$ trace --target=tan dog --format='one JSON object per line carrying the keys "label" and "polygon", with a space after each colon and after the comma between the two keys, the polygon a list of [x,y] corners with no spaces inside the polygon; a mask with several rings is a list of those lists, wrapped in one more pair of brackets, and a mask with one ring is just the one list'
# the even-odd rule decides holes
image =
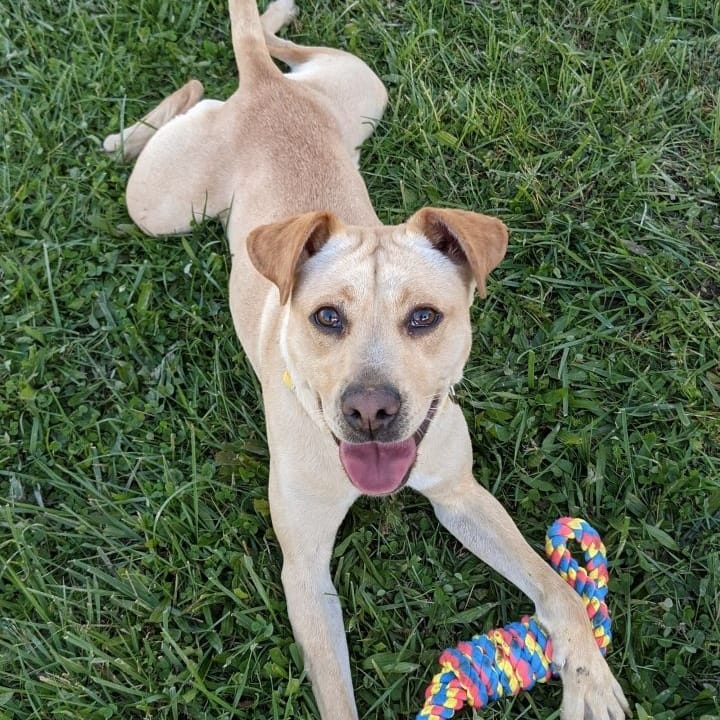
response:
{"label": "tan dog", "polygon": [[[598,651],[580,599],[525,542],[507,512],[473,479],[470,437],[460,409],[448,400],[449,389],[460,380],[472,339],[468,312],[475,287],[484,295],[486,278],[506,253],[507,231],[499,220],[470,212],[424,208],[400,226],[386,227],[378,221],[357,168],[358,146],[369,136],[386,103],[386,89],[359,58],[332,49],[300,47],[273,36],[295,14],[292,0],[274,1],[260,20],[254,0],[230,0],[233,45],[241,80],[240,89],[226,101],[201,101],[202,86],[194,80],[166,99],[140,123],[105,140],[105,148],[138,159],[127,188],[129,214],[144,231],[156,235],[189,231],[193,219],[219,215],[226,225],[232,256],[230,303],[236,332],[262,384],[271,457],[269,491],[273,524],[284,555],[282,575],[293,630],[301,647],[323,719],[357,719],[341,610],[328,568],[336,532],[349,508],[361,494],[384,495],[407,485],[429,497],[440,521],[472,552],[503,574],[533,599],[540,621],[551,634],[564,685],[563,719],[619,718],[628,707],[622,691]],[[291,72],[283,76],[269,55],[290,64]]]}

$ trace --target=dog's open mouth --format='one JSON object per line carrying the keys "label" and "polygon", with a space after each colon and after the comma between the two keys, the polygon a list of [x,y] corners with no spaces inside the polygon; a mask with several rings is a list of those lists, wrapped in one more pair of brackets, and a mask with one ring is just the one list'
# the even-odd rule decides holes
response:
{"label": "dog's open mouth", "polygon": [[427,431],[437,409],[438,401],[437,397],[432,401],[425,419],[414,435],[403,441],[382,443],[378,442],[352,443],[339,441],[340,460],[353,485],[365,495],[385,495],[396,491],[406,484],[417,457],[417,448]]}

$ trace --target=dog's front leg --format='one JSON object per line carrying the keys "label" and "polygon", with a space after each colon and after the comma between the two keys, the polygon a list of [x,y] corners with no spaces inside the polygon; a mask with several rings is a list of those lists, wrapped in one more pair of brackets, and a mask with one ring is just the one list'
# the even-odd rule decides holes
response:
{"label": "dog's front leg", "polygon": [[273,526],[283,552],[282,578],[289,615],[295,638],[302,650],[305,666],[312,682],[314,694],[323,720],[356,720],[357,714],[353,693],[347,645],[340,603],[330,575],[330,560],[337,531],[347,511],[357,495],[353,492],[337,494],[308,492],[310,483],[287,482],[287,477],[278,478],[276,473],[271,472],[270,487],[270,502]]}
{"label": "dog's front leg", "polygon": [[580,598],[526,542],[503,506],[466,471],[462,480],[440,482],[422,490],[432,503],[439,520],[463,545],[521,589],[534,602],[538,620],[553,639],[554,662],[560,669],[564,692],[561,716],[563,720],[620,720],[628,706],[622,691],[596,646],[589,621]]}

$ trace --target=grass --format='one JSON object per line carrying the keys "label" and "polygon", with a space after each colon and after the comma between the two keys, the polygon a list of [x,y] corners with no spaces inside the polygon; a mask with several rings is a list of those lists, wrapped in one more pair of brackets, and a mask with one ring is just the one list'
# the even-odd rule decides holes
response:
{"label": "grass", "polygon": [[[582,514],[599,528],[610,550],[615,641],[610,659],[639,719],[720,718],[720,117],[720,16],[717,4],[688,0],[627,4],[604,0],[363,3],[304,2],[292,38],[350,48],[368,60],[390,87],[390,109],[364,153],[363,170],[380,217],[395,223],[427,203],[498,213],[512,229],[510,253],[491,281],[489,298],[474,308],[475,346],[459,396],[475,441],[477,478],[499,496],[538,549],[546,526],[559,514]],[[280,582],[280,555],[269,521],[266,493],[267,457],[257,384],[234,337],[226,302],[227,257],[221,230],[210,223],[182,239],[150,240],[132,227],[122,204],[128,169],[101,155],[99,141],[193,75],[204,80],[209,96],[227,96],[236,82],[222,1],[19,1],[0,15],[0,603],[0,718],[314,718],[314,703],[288,623]],[[474,632],[513,620],[532,608],[520,593],[465,552],[440,528],[423,500],[407,491],[395,499],[358,502],[341,530],[332,570],[345,611],[361,718],[411,717],[441,649]],[[482,717],[555,718],[561,692],[557,684],[487,710]]]}

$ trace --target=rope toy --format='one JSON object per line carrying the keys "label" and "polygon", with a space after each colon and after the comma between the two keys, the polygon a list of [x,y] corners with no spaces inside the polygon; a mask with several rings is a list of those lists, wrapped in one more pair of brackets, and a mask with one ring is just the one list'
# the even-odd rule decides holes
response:
{"label": "rope toy", "polygon": [[[444,651],[439,660],[442,670],[434,677],[425,694],[426,702],[415,720],[437,720],[450,718],[465,705],[479,709],[506,695],[515,695],[559,675],[552,663],[552,641],[532,617],[525,616],[521,620],[458,644],[456,648]],[[605,548],[598,534],[585,520],[565,517],[558,520],[550,527],[546,536],[545,548],[550,564],[581,596],[592,624],[596,642],[603,656],[611,640],[611,623],[605,600],[608,588],[608,574]],[[577,540],[584,553],[585,567],[580,566],[567,548],[567,540]]]}

